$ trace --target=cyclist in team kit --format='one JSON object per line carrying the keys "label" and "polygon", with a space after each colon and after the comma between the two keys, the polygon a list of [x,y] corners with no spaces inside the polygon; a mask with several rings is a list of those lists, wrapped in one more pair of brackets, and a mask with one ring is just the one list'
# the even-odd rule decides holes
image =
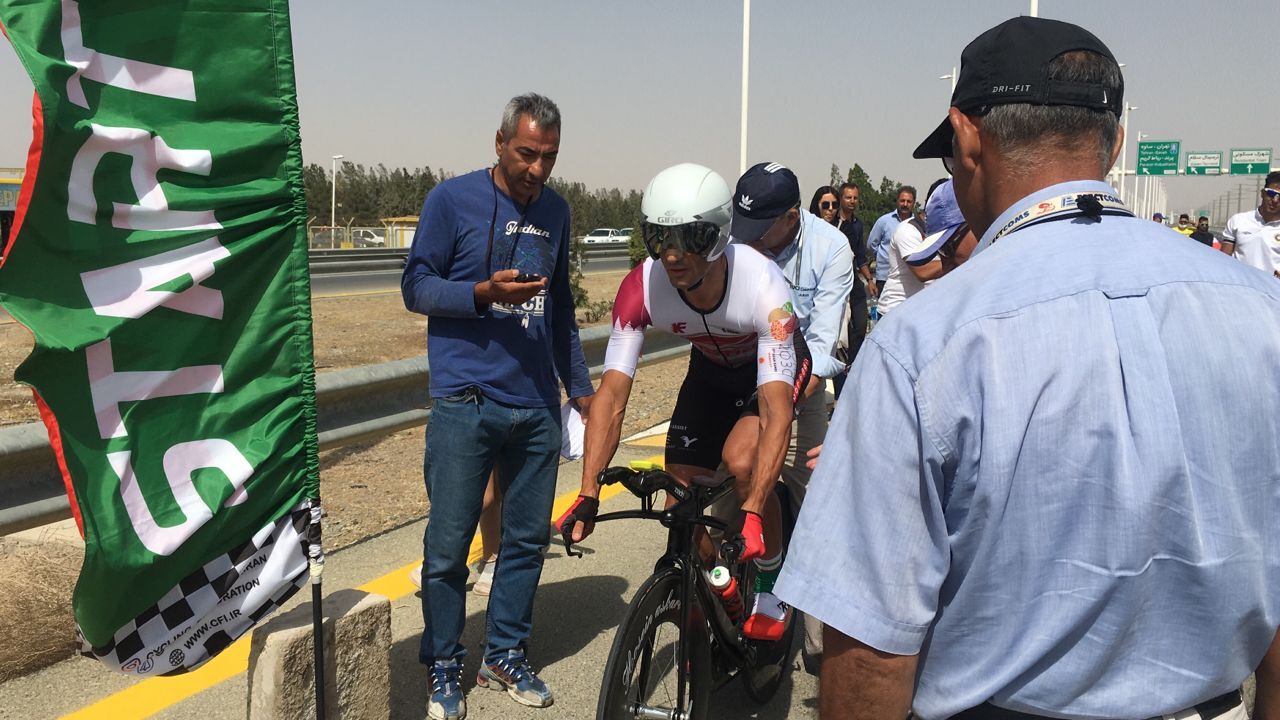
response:
{"label": "cyclist in team kit", "polygon": [[[748,246],[729,243],[732,192],[722,177],[706,167],[685,162],[662,171],[651,180],[642,198],[642,234],[650,258],[632,270],[619,287],[613,310],[613,327],[606,352],[605,371],[594,399],[591,421],[586,425],[581,495],[557,522],[557,527],[576,542],[589,535],[598,510],[599,475],[615,454],[646,326],[652,326],[688,339],[693,346],[688,369],[673,412],[665,449],[666,470],[685,484],[715,473],[722,462],[736,475],[744,560],[763,558],[768,547],[776,554],[782,549],[781,513],[773,490],[787,451],[796,391],[807,383],[810,363],[791,303],[789,288],[776,264]],[[775,640],[783,633],[788,610],[770,592],[758,593],[743,632],[752,639]]]}

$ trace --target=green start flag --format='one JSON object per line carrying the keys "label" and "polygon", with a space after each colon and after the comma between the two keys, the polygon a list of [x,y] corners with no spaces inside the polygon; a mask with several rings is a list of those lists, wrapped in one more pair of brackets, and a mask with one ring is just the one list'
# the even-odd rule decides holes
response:
{"label": "green start flag", "polygon": [[13,231],[0,268],[0,304],[33,333],[36,346],[15,377],[34,389],[87,550],[72,602],[82,651],[121,671],[150,676],[194,669],[232,642],[307,582],[309,552],[319,560],[318,459],[300,143],[287,0],[0,0],[0,23],[34,84],[34,133]]}

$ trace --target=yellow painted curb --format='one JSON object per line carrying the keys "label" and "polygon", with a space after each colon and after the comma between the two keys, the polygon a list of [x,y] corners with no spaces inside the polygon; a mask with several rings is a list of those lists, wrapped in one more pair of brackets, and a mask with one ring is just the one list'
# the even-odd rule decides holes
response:
{"label": "yellow painted curb", "polygon": [[666,435],[663,433],[646,437],[627,443],[628,446],[648,447],[665,448],[666,442]]}

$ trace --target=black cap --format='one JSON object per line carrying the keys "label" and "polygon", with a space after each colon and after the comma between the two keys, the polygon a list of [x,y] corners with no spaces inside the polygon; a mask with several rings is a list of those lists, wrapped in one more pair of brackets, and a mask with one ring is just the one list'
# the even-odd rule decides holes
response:
{"label": "black cap", "polygon": [[777,163],[760,163],[748,169],[737,182],[733,200],[733,213],[730,234],[734,241],[750,243],[759,240],[779,216],[800,204],[800,191],[797,177],[789,168]]}
{"label": "black cap", "polygon": [[[1075,51],[1090,51],[1115,61],[1111,51],[1093,34],[1074,24],[1043,18],[1017,17],[1000,24],[977,37],[963,50],[959,75],[950,105],[968,113],[985,106],[1021,103],[1037,105],[1069,105],[1109,111],[1119,117],[1123,107],[1123,80],[1119,88],[1107,88],[1100,84],[1048,80],[1048,66],[1052,60],[1065,53]],[[945,119],[914,151],[913,156],[918,159],[950,156],[953,132],[949,119]]]}

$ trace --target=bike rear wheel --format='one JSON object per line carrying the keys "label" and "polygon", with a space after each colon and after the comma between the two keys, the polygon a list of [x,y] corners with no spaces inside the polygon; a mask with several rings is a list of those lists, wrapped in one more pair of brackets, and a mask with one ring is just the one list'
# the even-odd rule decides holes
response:
{"label": "bike rear wheel", "polygon": [[[597,720],[636,720],[645,718],[674,717],[684,720],[703,720],[707,715],[713,683],[709,632],[700,606],[695,598],[691,598],[691,607],[683,607],[680,570],[668,567],[652,575],[637,592],[615,637],[607,662],[597,712]],[[687,647],[688,667],[679,668],[681,642]],[[690,637],[682,637],[681,621],[687,614]],[[685,701],[681,708],[679,701],[681,687]]]}

